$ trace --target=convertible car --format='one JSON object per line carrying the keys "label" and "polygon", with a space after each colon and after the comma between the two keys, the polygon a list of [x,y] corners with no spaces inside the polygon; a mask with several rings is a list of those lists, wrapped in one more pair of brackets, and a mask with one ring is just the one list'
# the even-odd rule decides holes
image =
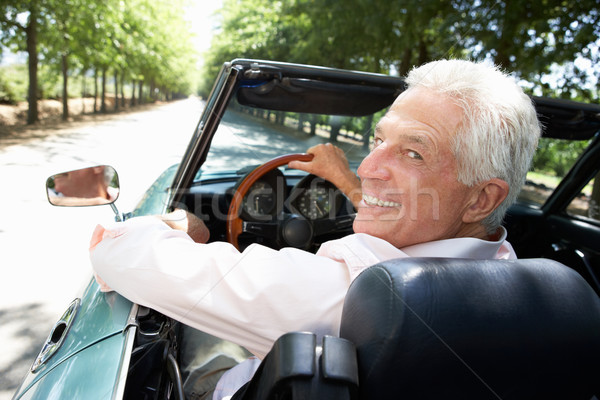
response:
{"label": "convertible car", "polygon": [[[538,97],[532,98],[545,129],[540,149],[573,142],[582,150],[561,179],[530,175],[518,203],[512,207],[505,222],[511,243],[521,259],[512,261],[417,258],[390,261],[367,268],[352,284],[345,301],[340,336],[319,339],[311,332],[288,332],[276,342],[252,380],[233,399],[440,399],[600,399],[600,182],[600,106]],[[329,141],[343,148],[354,170],[369,151],[373,126],[405,87],[403,79],[384,75],[268,61],[240,59],[224,63],[181,163],[165,171],[147,191],[135,209],[123,215],[114,205],[119,179],[109,166],[104,168],[109,197],[58,192],[66,174],[57,174],[48,180],[49,201],[60,206],[111,203],[118,220],[183,208],[202,218],[211,231],[210,241],[227,241],[242,249],[254,242],[275,248],[291,246],[315,252],[323,242],[350,234],[355,213],[351,202],[331,183],[310,174],[287,168],[289,160],[310,158],[304,152],[313,145]],[[132,303],[116,293],[102,293],[93,278],[85,290],[70,305],[52,330],[13,399],[184,399],[181,359],[194,349],[183,349],[181,339],[192,329],[153,310]]]}

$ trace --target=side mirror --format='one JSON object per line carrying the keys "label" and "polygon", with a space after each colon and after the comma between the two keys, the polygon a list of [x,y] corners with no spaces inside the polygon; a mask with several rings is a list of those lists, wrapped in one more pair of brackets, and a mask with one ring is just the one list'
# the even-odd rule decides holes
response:
{"label": "side mirror", "polygon": [[53,175],[48,178],[46,182],[46,188],[48,200],[52,205],[59,206],[88,206],[113,204],[119,195],[120,189],[118,176],[114,168],[106,165],[98,166],[69,171]]}

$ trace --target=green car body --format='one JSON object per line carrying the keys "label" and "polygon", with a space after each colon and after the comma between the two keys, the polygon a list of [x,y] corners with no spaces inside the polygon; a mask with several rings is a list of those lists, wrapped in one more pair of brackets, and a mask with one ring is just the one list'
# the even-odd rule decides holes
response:
{"label": "green car body", "polygon": [[[13,399],[50,399],[54,398],[95,399],[121,398],[124,386],[136,329],[135,318],[138,307],[114,292],[106,293],[101,292],[99,286],[92,279],[82,296],[74,301],[65,315],[55,326],[47,340],[46,345],[57,346],[55,352],[39,365],[37,359],[16,393]],[[65,322],[69,313],[73,313],[70,326]],[[92,373],[94,379],[89,379]]]}

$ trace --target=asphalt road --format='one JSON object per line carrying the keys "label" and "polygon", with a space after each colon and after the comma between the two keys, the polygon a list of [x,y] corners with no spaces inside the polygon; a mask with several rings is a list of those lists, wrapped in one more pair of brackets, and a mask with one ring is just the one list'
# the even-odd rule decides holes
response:
{"label": "asphalt road", "polygon": [[110,164],[118,170],[121,186],[121,195],[116,204],[121,212],[130,211],[144,191],[165,168],[179,161],[186,148],[200,115],[203,106],[198,99],[192,98],[137,111],[51,128],[28,130],[18,137],[0,137],[0,287],[0,400],[11,399],[55,322],[92,276],[87,251],[89,239],[96,223],[112,220],[114,215],[110,207],[63,208],[50,206],[46,201],[45,180],[49,175],[67,170],[101,164]]}

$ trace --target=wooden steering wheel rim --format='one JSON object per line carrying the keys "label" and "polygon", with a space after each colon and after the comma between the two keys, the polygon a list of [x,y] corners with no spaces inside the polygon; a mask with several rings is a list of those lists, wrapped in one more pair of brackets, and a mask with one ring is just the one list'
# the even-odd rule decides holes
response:
{"label": "wooden steering wheel rim", "polygon": [[295,153],[277,157],[257,167],[242,180],[233,196],[227,215],[226,240],[239,250],[238,237],[242,232],[242,219],[239,217],[243,199],[249,190],[256,181],[268,172],[280,166],[288,164],[291,161],[309,161],[313,159],[313,154],[299,153]]}

